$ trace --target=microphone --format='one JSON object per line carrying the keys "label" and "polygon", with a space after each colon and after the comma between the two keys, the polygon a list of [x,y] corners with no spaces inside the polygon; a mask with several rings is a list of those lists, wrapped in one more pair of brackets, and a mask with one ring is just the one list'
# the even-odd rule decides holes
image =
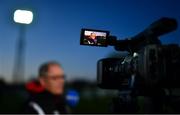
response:
{"label": "microphone", "polygon": [[66,96],[66,102],[70,107],[74,107],[78,105],[80,98],[79,94],[76,90],[72,89],[71,89],[67,91]]}

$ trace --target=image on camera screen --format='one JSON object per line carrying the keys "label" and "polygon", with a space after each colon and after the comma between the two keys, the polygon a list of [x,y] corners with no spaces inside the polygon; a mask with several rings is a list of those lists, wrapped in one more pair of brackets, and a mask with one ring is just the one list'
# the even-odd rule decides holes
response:
{"label": "image on camera screen", "polygon": [[82,29],[81,34],[81,43],[79,44],[84,45],[88,45],[101,46],[105,46],[103,47],[107,46],[107,40],[109,33],[108,31],[94,30],[86,29]]}

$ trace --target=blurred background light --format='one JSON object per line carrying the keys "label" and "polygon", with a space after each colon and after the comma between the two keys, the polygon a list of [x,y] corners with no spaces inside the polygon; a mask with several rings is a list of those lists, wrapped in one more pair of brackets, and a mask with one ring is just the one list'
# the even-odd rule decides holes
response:
{"label": "blurred background light", "polygon": [[14,14],[14,21],[17,23],[26,24],[30,24],[32,22],[33,18],[33,13],[31,11],[25,10],[19,10],[19,9],[15,11]]}

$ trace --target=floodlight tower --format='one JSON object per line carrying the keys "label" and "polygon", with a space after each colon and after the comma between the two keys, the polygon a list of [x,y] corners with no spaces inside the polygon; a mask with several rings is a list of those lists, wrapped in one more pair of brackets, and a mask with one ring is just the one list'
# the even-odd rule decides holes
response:
{"label": "floodlight tower", "polygon": [[23,10],[19,9],[14,12],[14,16],[13,18],[15,23],[17,23],[20,27],[19,36],[17,40],[17,44],[15,56],[15,61],[13,71],[13,80],[15,83],[19,83],[23,82],[24,78],[25,68],[25,44],[26,46],[25,37],[25,30],[26,25],[31,24],[31,23],[33,20],[33,15],[32,11],[27,10]]}

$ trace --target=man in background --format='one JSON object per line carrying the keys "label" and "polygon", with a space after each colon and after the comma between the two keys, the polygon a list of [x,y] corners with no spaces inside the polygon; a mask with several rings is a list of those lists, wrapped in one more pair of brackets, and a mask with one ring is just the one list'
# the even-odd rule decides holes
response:
{"label": "man in background", "polygon": [[[43,64],[42,64],[39,69],[39,75],[38,79],[40,87],[38,88],[39,90],[35,90],[32,94],[30,98],[25,107],[24,112],[30,114],[42,114],[40,115],[49,114],[62,114],[67,113],[67,111],[64,96],[63,97],[64,89],[64,81],[65,83],[64,76],[64,72],[60,64],[56,62],[48,62]],[[29,88],[31,90],[33,85],[31,84]],[[38,91],[38,93],[36,92]]]}
{"label": "man in background", "polygon": [[90,36],[89,36],[85,39],[84,40],[85,45],[86,44],[90,44],[94,45],[97,44],[97,40],[96,35],[95,33],[91,33]]}

